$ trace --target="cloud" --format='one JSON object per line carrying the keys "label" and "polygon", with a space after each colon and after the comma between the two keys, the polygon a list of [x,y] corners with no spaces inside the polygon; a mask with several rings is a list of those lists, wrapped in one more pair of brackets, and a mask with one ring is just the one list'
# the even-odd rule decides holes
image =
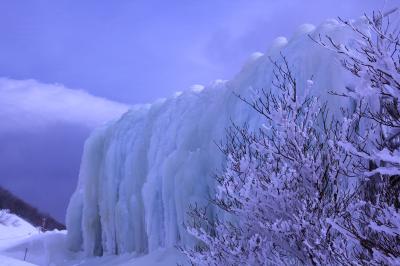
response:
{"label": "cloud", "polygon": [[84,142],[93,128],[112,119],[116,119],[130,107],[126,105],[91,95],[84,91],[70,89],[58,84],[44,84],[34,80],[14,80],[6,78],[0,78],[0,148],[0,185],[8,189],[43,211],[49,213],[59,220],[63,222],[66,207],[70,196],[75,188],[78,175],[81,156]]}
{"label": "cloud", "polygon": [[34,80],[16,80],[5,78],[0,78],[0,133],[24,130],[32,131],[43,130],[49,125],[63,123],[74,124],[91,128],[95,127],[109,120],[118,118],[122,114],[129,108],[127,105],[115,102],[102,98],[91,95],[84,91],[71,89],[65,87],[59,84],[44,84]]}

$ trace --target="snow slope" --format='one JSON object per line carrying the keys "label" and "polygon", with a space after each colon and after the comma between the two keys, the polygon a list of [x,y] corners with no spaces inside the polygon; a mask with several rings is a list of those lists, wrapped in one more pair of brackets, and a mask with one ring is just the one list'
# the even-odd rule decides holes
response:
{"label": "snow slope", "polygon": [[38,233],[38,229],[33,226],[21,218],[15,215],[8,213],[3,210],[0,210],[0,221],[5,221],[0,223],[0,250],[4,249],[4,248],[17,243],[21,240]]}
{"label": "snow slope", "polygon": [[25,239],[38,234],[39,230],[21,218],[15,215],[9,213],[4,210],[0,210],[0,229],[0,266],[26,266],[35,265],[24,261],[23,262],[24,254],[23,252],[20,258],[14,258],[7,256],[5,256],[4,251],[11,246],[17,245],[25,241]]}
{"label": "snow slope", "polygon": [[[308,34],[315,36],[328,34],[336,39],[345,40],[351,46],[351,37],[347,31],[334,20],[329,20],[316,28],[311,25],[304,25],[288,40],[282,37],[277,38],[266,54],[258,53],[253,54],[238,75],[229,81],[216,81],[204,87],[197,85],[182,93],[178,93],[169,99],[160,100],[150,105],[136,106],[117,121],[95,130],[85,145],[77,188],[71,199],[67,212],[68,246],[75,251],[83,250],[87,256],[121,254],[125,253],[142,254],[151,253],[162,248],[172,248],[176,245],[193,245],[194,241],[185,231],[183,224],[188,218],[186,212],[189,203],[207,204],[207,200],[213,193],[213,174],[223,166],[224,158],[215,143],[223,140],[226,128],[230,126],[232,120],[240,124],[248,122],[251,128],[260,124],[260,118],[254,111],[236,97],[233,92],[250,97],[255,89],[271,89],[272,67],[269,56],[280,61],[280,53],[286,55],[298,80],[300,91],[304,91],[308,81],[313,75],[314,85],[312,93],[325,99],[328,90],[342,91],[345,86],[352,86],[350,77],[342,68],[336,56],[311,41]],[[336,111],[339,106],[349,104],[342,99],[331,98],[330,109]]]}

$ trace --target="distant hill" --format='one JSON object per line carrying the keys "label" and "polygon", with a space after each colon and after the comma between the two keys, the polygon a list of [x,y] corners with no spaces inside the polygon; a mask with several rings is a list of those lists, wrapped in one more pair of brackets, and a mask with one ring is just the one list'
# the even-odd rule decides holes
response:
{"label": "distant hill", "polygon": [[0,209],[6,209],[10,210],[10,212],[15,214],[19,216],[29,222],[35,226],[44,226],[44,230],[51,230],[55,229],[64,230],[66,226],[59,222],[47,214],[42,213],[36,208],[32,206],[28,203],[19,198],[4,188],[0,187]]}

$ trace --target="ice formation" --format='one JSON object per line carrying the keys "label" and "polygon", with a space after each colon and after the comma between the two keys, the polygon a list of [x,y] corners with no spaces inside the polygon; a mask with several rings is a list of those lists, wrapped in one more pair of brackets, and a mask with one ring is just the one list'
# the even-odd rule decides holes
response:
{"label": "ice formation", "polygon": [[[225,130],[234,121],[239,124],[246,122],[251,126],[260,125],[260,118],[254,111],[235,96],[233,92],[250,98],[254,90],[271,88],[272,66],[269,57],[279,61],[281,52],[286,56],[298,81],[299,89],[309,87],[311,76],[314,84],[312,93],[326,99],[327,91],[339,91],[352,83],[349,74],[343,70],[336,56],[313,42],[308,35],[316,36],[328,34],[334,38],[345,41],[351,45],[351,37],[343,27],[331,19],[318,27],[307,25],[302,26],[291,39],[278,38],[265,54],[257,53],[253,54],[241,71],[231,81],[216,81],[204,87],[197,85],[182,93],[177,93],[172,97],[149,105],[135,106],[118,120],[94,131],[85,145],[77,188],[71,199],[67,213],[68,244],[72,250],[84,250],[87,255],[116,254],[131,252],[142,254],[151,252],[161,247],[169,248],[178,245],[191,245],[195,242],[186,232],[183,224],[187,221],[187,208],[190,203],[206,204],[212,194],[214,173],[223,166],[224,157],[215,143],[224,139]],[[343,99],[331,98],[335,101],[328,102],[331,110],[337,110],[338,105],[344,104]]]}

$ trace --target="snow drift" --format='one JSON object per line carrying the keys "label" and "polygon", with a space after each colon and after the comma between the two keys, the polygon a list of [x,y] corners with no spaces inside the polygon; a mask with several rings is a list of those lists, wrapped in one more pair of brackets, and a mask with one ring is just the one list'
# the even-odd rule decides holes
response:
{"label": "snow drift", "polygon": [[[248,106],[236,97],[235,93],[251,98],[253,90],[271,88],[272,72],[273,68],[269,58],[280,61],[281,53],[286,56],[297,79],[299,88],[304,90],[309,79],[313,77],[314,84],[312,93],[326,99],[327,91],[341,91],[347,86],[351,86],[351,78],[347,72],[343,70],[336,55],[318,46],[308,37],[328,34],[336,39],[345,41],[351,46],[351,34],[334,20],[329,20],[316,28],[311,25],[302,25],[290,40],[282,37],[277,38],[266,54],[258,53],[253,54],[240,72],[230,81],[216,81],[204,87],[197,85],[182,93],[178,93],[169,99],[161,100],[149,105],[135,106],[118,120],[94,131],[91,137],[86,141],[77,188],[71,199],[67,213],[68,245],[73,250],[83,250],[87,255],[118,254],[129,252],[144,254],[162,248],[168,248],[177,245],[194,245],[194,239],[186,233],[183,223],[187,221],[187,208],[190,203],[206,204],[213,191],[213,175],[224,165],[224,157],[215,143],[223,141],[226,128],[233,122],[240,124],[247,122],[251,128],[260,124],[260,117]],[[335,100],[327,103],[331,110],[338,110],[339,104],[346,104],[343,99],[329,98]]]}

